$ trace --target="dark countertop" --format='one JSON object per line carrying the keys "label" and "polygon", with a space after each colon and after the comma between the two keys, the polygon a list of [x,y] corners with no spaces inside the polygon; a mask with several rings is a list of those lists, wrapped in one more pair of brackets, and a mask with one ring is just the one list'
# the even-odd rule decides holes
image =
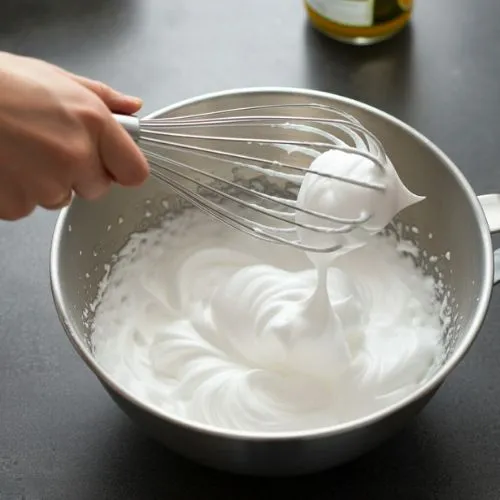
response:
{"label": "dark countertop", "polygon": [[[49,288],[48,267],[49,247],[56,214],[39,211],[22,223],[0,223],[0,499],[56,500],[147,499],[271,499],[280,494],[299,499],[383,499],[496,500],[500,499],[500,342],[500,295],[496,292],[482,332],[466,358],[422,414],[407,429],[378,450],[352,464],[316,476],[284,480],[240,478],[204,469],[177,457],[147,438],[118,410],[67,341],[54,310]],[[426,0],[418,0],[413,26],[393,40],[371,48],[352,48],[332,42],[308,28],[300,0],[179,0],[4,0],[0,13],[0,49],[41,57],[145,98],[147,112],[182,98],[232,87],[267,85],[300,86],[344,94],[376,106],[408,122],[432,139],[457,162],[479,194],[500,188],[499,142],[500,4],[497,0]]]}

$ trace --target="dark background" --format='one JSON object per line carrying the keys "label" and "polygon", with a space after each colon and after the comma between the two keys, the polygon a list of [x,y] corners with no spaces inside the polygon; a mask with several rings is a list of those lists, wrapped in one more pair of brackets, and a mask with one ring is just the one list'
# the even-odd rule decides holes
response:
{"label": "dark background", "polygon": [[[73,351],[58,322],[49,290],[48,265],[49,247],[56,214],[39,211],[25,221],[0,225],[0,499],[56,500],[105,499],[270,499],[283,494],[289,499],[382,499],[498,500],[500,496],[500,366],[500,295],[495,291],[484,328],[470,353],[423,413],[408,428],[384,446],[352,464],[316,476],[281,480],[241,478],[207,470],[182,460],[142,435],[117,408]],[[300,0],[4,0],[0,6],[0,49],[45,58],[70,70],[103,80],[125,92],[144,97],[146,112],[197,94],[234,87],[268,85],[307,87],[346,95],[377,106],[416,127],[447,152],[463,171],[479,194],[500,189],[499,147],[500,87],[500,2],[493,0],[417,0],[413,26],[393,40],[368,49],[342,46],[314,32],[307,24]]]}

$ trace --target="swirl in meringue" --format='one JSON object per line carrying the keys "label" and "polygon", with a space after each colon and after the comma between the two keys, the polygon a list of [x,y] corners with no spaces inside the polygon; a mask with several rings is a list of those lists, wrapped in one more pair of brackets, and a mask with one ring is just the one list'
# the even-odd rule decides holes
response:
{"label": "swirl in meringue", "polygon": [[188,211],[174,221],[131,238],[113,268],[96,311],[92,337],[96,359],[116,382],[140,399],[171,415],[221,428],[270,433],[312,429],[339,424],[369,415],[410,395],[431,376],[442,353],[441,328],[434,281],[417,268],[409,255],[400,252],[395,237],[373,236],[361,246],[314,267],[304,253],[283,246],[257,241],[209,219],[197,211]]}

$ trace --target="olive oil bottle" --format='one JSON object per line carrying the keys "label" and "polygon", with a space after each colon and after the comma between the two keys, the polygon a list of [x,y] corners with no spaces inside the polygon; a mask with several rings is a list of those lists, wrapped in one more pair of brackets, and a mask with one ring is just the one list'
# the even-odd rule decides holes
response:
{"label": "olive oil bottle", "polygon": [[320,31],[336,40],[357,45],[366,45],[373,44],[391,37],[404,28],[410,20],[413,6],[413,0],[305,0],[306,8],[312,25]]}

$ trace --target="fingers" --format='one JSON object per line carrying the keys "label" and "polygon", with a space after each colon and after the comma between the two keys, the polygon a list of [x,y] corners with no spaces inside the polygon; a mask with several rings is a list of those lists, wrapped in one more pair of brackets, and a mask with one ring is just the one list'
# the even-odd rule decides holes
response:
{"label": "fingers", "polygon": [[114,118],[110,115],[103,129],[99,143],[99,154],[104,167],[111,177],[118,183],[125,186],[137,186],[143,183],[149,175],[149,167],[145,158],[137,146],[126,131],[118,124]]}
{"label": "fingers", "polygon": [[36,205],[26,194],[21,185],[21,184],[10,178],[6,179],[2,178],[0,181],[0,219],[4,220],[13,221],[20,219],[29,215],[34,209]]}
{"label": "fingers", "polygon": [[136,97],[125,95],[115,90],[102,82],[89,79],[76,75],[71,74],[70,77],[97,95],[106,105],[112,112],[124,114],[133,114],[140,110],[142,106],[142,100]]}
{"label": "fingers", "polygon": [[[149,166],[142,153],[126,131],[109,114],[102,131],[99,142],[99,155],[104,168],[107,174],[106,179],[101,178],[91,184],[88,188],[80,184],[75,191],[79,194],[88,198],[93,185],[100,185],[103,190],[108,190],[111,180],[125,186],[138,186],[145,181],[149,173]],[[69,75],[76,81],[97,95],[112,112],[130,115],[137,112],[142,106],[142,102],[139,98],[124,95],[103,83],[76,75]],[[95,193],[98,198],[102,193]],[[93,200],[94,193],[91,194]]]}
{"label": "fingers", "polygon": [[73,191],[65,181],[61,177],[54,180],[50,175],[50,170],[46,169],[47,176],[40,176],[36,169],[24,171],[32,173],[27,180],[26,176],[20,175],[19,169],[10,169],[6,167],[2,167],[3,177],[0,181],[2,189],[8,189],[8,193],[4,194],[0,188],[0,193],[1,201],[5,202],[5,206],[4,211],[0,210],[0,219],[4,218],[5,212],[10,211],[10,220],[23,217],[29,214],[33,209],[37,205],[50,210],[54,210],[62,208],[70,203],[73,195]]}
{"label": "fingers", "polygon": [[66,193],[62,193],[56,198],[52,201],[47,203],[38,203],[44,208],[50,210],[57,210],[69,205],[72,199],[73,195],[73,191],[69,191]]}
{"label": "fingers", "polygon": [[74,190],[77,195],[88,200],[95,200],[105,195],[111,186],[112,180],[102,168],[89,178],[87,178],[75,184]]}

